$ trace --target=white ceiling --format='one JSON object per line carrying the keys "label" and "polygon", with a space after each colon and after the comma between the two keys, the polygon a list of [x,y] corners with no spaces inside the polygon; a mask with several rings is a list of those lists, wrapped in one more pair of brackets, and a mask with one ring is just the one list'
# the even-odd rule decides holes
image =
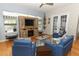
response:
{"label": "white ceiling", "polygon": [[40,9],[40,4],[42,3],[18,3],[16,4],[22,6],[26,8],[28,7],[28,8],[40,11],[47,12],[45,11],[50,11],[54,8],[65,6],[71,4],[69,3],[53,3],[55,4],[51,6],[47,5],[43,5]]}

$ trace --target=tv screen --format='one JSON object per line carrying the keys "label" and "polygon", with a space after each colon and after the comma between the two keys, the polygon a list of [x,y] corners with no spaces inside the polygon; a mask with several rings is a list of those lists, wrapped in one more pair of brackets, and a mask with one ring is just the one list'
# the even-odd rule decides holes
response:
{"label": "tv screen", "polygon": [[33,26],[34,24],[34,20],[29,19],[25,19],[25,26]]}

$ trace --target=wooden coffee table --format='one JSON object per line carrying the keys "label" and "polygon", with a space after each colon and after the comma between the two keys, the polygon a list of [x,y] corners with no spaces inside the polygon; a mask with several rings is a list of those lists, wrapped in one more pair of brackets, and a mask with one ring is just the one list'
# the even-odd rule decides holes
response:
{"label": "wooden coffee table", "polygon": [[37,48],[37,56],[51,56],[52,55],[51,52],[52,52],[51,49],[46,46],[40,46],[38,47]]}

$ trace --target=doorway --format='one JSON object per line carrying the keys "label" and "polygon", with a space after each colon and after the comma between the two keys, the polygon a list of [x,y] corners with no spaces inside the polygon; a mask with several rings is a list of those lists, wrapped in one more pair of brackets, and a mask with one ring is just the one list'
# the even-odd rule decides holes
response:
{"label": "doorway", "polygon": [[78,39],[79,37],[79,16],[78,19],[77,27],[76,34],[76,39]]}

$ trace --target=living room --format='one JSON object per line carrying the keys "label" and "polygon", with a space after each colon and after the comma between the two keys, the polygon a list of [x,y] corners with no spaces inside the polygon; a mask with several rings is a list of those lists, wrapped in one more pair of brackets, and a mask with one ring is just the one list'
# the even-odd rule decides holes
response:
{"label": "living room", "polygon": [[0,29],[0,56],[79,56],[79,51],[77,50],[79,50],[78,46],[79,42],[78,37],[79,39],[78,34],[79,36],[78,30],[79,26],[78,25],[79,21],[78,17],[79,19],[79,4],[77,3],[4,3],[0,4],[0,26],[1,24]]}

